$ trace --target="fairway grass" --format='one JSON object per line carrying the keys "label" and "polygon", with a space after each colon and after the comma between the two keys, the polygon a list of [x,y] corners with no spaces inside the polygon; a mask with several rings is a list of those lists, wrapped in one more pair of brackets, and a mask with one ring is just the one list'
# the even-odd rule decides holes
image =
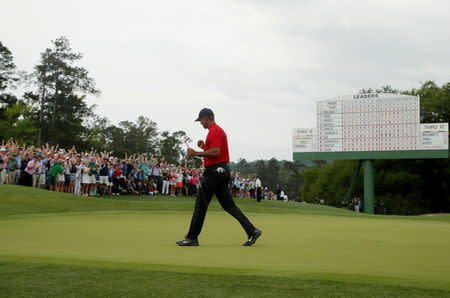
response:
{"label": "fairway grass", "polygon": [[133,297],[207,297],[216,296],[231,297],[235,296],[244,297],[364,297],[372,296],[377,297],[445,297],[449,295],[448,291],[436,289],[426,289],[415,287],[396,286],[353,282],[298,278],[261,276],[232,274],[174,272],[170,271],[127,269],[113,269],[101,267],[63,265],[57,264],[9,262],[0,262],[0,289],[2,296],[21,297],[25,296],[90,297],[116,297],[120,296]]}
{"label": "fairway grass", "polygon": [[187,231],[194,204],[193,198],[148,197],[94,198],[79,197],[16,186],[0,185],[0,292],[10,296],[32,295],[83,296],[260,296],[450,296],[450,216],[372,216],[324,206],[283,202],[264,201],[259,204],[252,200],[236,199],[237,204],[257,227],[263,230],[263,234],[254,247],[242,247],[246,235],[238,223],[221,209],[215,198],[208,212],[198,247],[176,247],[175,241],[183,238]]}

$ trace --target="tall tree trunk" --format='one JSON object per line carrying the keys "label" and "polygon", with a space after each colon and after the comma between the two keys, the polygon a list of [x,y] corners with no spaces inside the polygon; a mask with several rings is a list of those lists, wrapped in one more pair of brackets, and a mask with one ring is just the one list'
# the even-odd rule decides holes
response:
{"label": "tall tree trunk", "polygon": [[38,138],[38,147],[40,147],[42,142],[42,131],[43,113],[43,108],[45,97],[45,92],[46,90],[44,85],[42,92],[40,103],[39,120]]}
{"label": "tall tree trunk", "polygon": [[51,120],[51,132],[54,132],[51,134],[52,140],[53,144],[55,140],[56,139],[53,139],[55,134],[53,133],[56,131],[55,126],[55,118],[57,105],[58,87],[58,77],[56,78],[55,87],[55,91],[54,95],[53,108]]}

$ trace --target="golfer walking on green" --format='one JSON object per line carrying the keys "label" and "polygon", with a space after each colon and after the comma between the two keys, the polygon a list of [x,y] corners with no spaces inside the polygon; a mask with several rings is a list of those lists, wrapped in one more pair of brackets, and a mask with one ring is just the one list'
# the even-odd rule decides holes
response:
{"label": "golfer walking on green", "polygon": [[180,246],[199,246],[198,237],[202,228],[208,206],[214,194],[215,194],[223,209],[233,216],[242,226],[248,236],[248,240],[242,245],[247,246],[253,245],[263,232],[259,229],[255,228],[233,201],[229,187],[230,175],[230,170],[228,166],[229,157],[227,137],[224,131],[215,122],[212,110],[205,108],[200,111],[198,118],[194,121],[200,121],[203,127],[209,131],[205,142],[198,140],[198,146],[203,150],[198,152],[188,147],[188,155],[203,157],[204,161],[205,170],[200,181],[200,185],[192,218],[189,231],[184,240],[177,241],[176,244]]}

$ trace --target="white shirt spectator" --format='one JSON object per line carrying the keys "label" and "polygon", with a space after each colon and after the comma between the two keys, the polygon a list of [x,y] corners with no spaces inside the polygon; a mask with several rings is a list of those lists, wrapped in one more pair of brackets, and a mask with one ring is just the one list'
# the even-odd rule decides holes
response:
{"label": "white shirt spectator", "polygon": [[180,170],[177,174],[177,180],[175,180],[179,183],[181,183],[183,180],[183,174]]}
{"label": "white shirt spectator", "polygon": [[67,159],[64,163],[64,173],[67,175],[71,174],[70,173],[70,163]]}
{"label": "white shirt spectator", "polygon": [[75,177],[81,177],[81,174],[83,167],[84,169],[83,165],[78,165],[77,164],[76,169]]}
{"label": "white shirt spectator", "polygon": [[255,182],[255,188],[261,187],[261,182],[259,178],[257,178]]}

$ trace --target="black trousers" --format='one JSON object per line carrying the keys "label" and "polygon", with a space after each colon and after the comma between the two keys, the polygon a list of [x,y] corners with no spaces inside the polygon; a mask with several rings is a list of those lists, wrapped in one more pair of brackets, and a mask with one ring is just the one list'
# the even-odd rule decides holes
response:
{"label": "black trousers", "polygon": [[209,204],[214,194],[215,194],[222,208],[236,219],[241,224],[248,236],[249,236],[254,232],[255,228],[241,211],[235,204],[232,198],[229,187],[230,171],[226,164],[220,164],[208,167],[207,167],[200,181],[201,185],[198,192],[194,212],[191,221],[190,228],[186,238],[196,240],[201,231]]}
{"label": "black trousers", "polygon": [[256,194],[257,202],[260,202],[261,200],[261,187],[257,187],[256,190]]}
{"label": "black trousers", "polygon": [[195,185],[191,182],[189,182],[188,185],[188,195],[191,196],[195,194],[196,190],[196,189]]}
{"label": "black trousers", "polygon": [[156,190],[160,193],[162,192],[162,182],[163,184],[162,177],[160,176],[153,176],[154,181],[157,187],[156,186]]}
{"label": "black trousers", "polygon": [[25,186],[31,186],[32,182],[32,175],[31,175],[26,172],[21,170],[20,173],[21,173],[19,179],[19,184]]}

